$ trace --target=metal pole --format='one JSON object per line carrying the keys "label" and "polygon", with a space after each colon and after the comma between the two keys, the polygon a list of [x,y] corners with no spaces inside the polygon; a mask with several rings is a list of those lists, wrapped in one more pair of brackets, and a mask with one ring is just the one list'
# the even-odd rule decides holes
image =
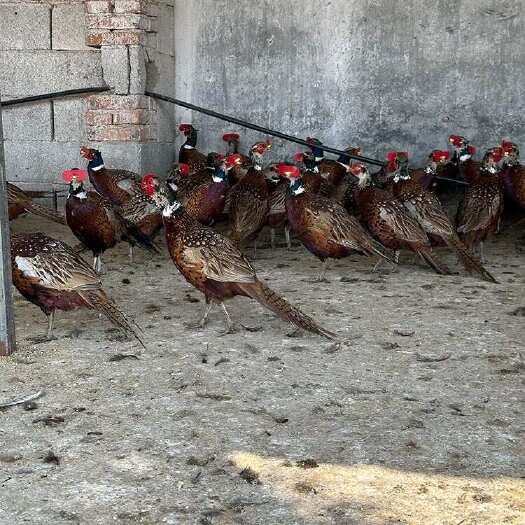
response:
{"label": "metal pole", "polygon": [[[311,146],[306,140],[250,123],[232,116],[226,115],[204,108],[167,96],[162,95],[152,92],[146,91],[145,95],[177,105],[195,111],[232,123],[266,134],[274,136],[282,139],[309,147]],[[319,147],[327,152],[339,155],[344,155],[352,159],[362,162],[379,166],[384,166],[386,163],[380,160],[351,154],[344,151],[323,145]]]}
{"label": "metal pole", "polygon": [[14,311],[12,297],[12,286],[9,232],[8,206],[5,163],[2,118],[2,105],[0,96],[0,356],[5,356],[15,352],[15,338]]}

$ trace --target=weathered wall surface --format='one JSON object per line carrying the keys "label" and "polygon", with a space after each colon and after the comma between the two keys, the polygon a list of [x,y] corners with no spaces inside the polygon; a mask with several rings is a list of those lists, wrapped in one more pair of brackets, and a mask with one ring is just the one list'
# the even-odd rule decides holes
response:
{"label": "weathered wall surface", "polygon": [[174,96],[174,8],[171,0],[98,0],[80,1],[42,0],[0,1],[0,94],[5,99],[76,88],[109,85],[113,93],[51,102],[47,101],[4,109],[4,129],[6,141],[7,173],[9,179],[29,188],[48,188],[51,182],[61,182],[60,175],[63,169],[86,164],[79,156],[80,145],[89,145],[101,150],[108,165],[130,169],[141,173],[152,170],[162,173],[171,165],[175,154],[173,144],[175,121],[173,105],[160,104],[144,95],[146,88]]}
{"label": "weathered wall surface", "polygon": [[[409,0],[401,3],[388,0],[257,0],[176,0],[177,96],[181,98],[264,125],[300,136],[315,134],[328,144],[341,147],[351,144],[362,146],[366,154],[382,156],[389,148],[409,149],[420,162],[431,148],[445,146],[449,132],[457,132],[469,137],[482,148],[508,135],[523,145],[525,141],[523,118],[525,111],[525,5],[522,0]],[[202,150],[223,148],[219,136],[226,124],[193,113],[193,122],[202,129]],[[259,134],[246,132],[245,145],[260,138]],[[277,147],[275,152],[296,151],[296,146]],[[179,111],[178,121],[191,118],[185,111]]]}
{"label": "weathered wall surface", "polygon": [[[85,43],[84,7],[82,1],[44,1],[40,2],[20,1],[0,2],[0,92],[3,99],[9,99],[48,92],[103,85],[100,51],[88,48]],[[17,181],[23,186],[39,187],[42,182],[60,181],[60,174],[64,168],[84,165],[79,156],[80,143],[85,133],[83,119],[83,102],[79,99],[41,102],[14,108],[6,108],[3,113],[7,175],[10,180]]]}

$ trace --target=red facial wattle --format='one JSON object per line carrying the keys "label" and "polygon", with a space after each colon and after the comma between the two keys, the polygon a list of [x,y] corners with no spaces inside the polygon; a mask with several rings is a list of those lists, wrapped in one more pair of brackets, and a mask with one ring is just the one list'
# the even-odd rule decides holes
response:
{"label": "red facial wattle", "polygon": [[188,176],[190,172],[190,168],[188,164],[184,163],[180,163],[178,166],[178,169],[182,176]]}
{"label": "red facial wattle", "polygon": [[278,164],[275,168],[278,173],[282,176],[286,177],[290,179],[295,179],[301,176],[300,169],[293,165],[283,164]]}
{"label": "red facial wattle", "polygon": [[237,153],[238,154],[234,154],[227,156],[225,160],[227,168],[231,168],[242,163],[242,159],[241,155]]}
{"label": "red facial wattle", "polygon": [[87,177],[87,172],[84,170],[76,169],[73,169],[69,170],[65,170],[63,173],[63,179],[66,183],[70,184],[73,180],[77,180],[79,182],[83,182]]}
{"label": "red facial wattle", "polygon": [[155,193],[156,187],[158,186],[158,182],[155,174],[146,174],[141,181],[141,187],[143,191],[146,195],[151,196]]}
{"label": "red facial wattle", "polygon": [[237,133],[227,133],[223,135],[223,141],[228,142],[238,142],[240,139],[240,135]]}

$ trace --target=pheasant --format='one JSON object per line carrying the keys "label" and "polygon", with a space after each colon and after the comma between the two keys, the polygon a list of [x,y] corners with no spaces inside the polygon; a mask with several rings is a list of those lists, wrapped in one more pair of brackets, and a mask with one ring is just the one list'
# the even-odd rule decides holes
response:
{"label": "pheasant", "polygon": [[90,266],[66,244],[40,233],[27,234],[13,233],[11,237],[11,258],[13,283],[23,297],[40,308],[48,319],[48,327],[47,338],[52,339],[55,310],[69,311],[81,308],[94,309],[105,315],[113,324],[128,335],[133,337],[145,348],[143,341],[138,330],[106,295],[98,276]]}
{"label": "pheasant", "polygon": [[514,202],[525,210],[525,167],[519,163],[519,149],[516,144],[508,141],[503,141],[501,145],[503,152],[503,167],[500,173],[500,176],[503,182],[506,195]]}
{"label": "pheasant", "polygon": [[142,235],[133,224],[125,221],[118,213],[112,204],[97,193],[92,191],[86,191],[83,184],[88,172],[82,170],[74,169],[65,171],[63,175],[64,181],[69,184],[69,191],[65,206],[67,223],[73,233],[82,244],[92,251],[94,259],[93,268],[100,273],[102,269],[102,254],[107,250],[114,247],[119,241],[124,240],[128,242],[133,246],[137,243],[149,250],[155,250],[150,240]]}
{"label": "pheasant", "polygon": [[290,230],[288,224],[286,208],[285,202],[288,191],[288,184],[286,180],[280,178],[276,181],[270,182],[269,208],[266,221],[266,225],[270,228],[271,236],[271,245],[272,249],[275,249],[275,244],[276,230],[279,228],[284,228],[287,248],[291,248]]}
{"label": "pheasant", "polygon": [[335,188],[342,182],[348,170],[338,161],[324,158],[324,151],[322,147],[322,142],[316,138],[311,137],[307,137],[306,141],[310,144],[310,148],[315,160],[318,164],[319,170],[322,176],[327,179],[331,186]]}
{"label": "pheasant", "polygon": [[369,256],[381,257],[391,261],[391,258],[383,246],[372,238],[361,225],[358,220],[348,214],[342,206],[330,199],[305,190],[300,171],[296,166],[281,164],[278,168],[278,172],[289,181],[290,188],[286,202],[286,207],[288,219],[291,229],[309,251],[323,262],[322,270],[318,280],[323,281],[329,259],[339,259],[356,252]]}
{"label": "pheasant", "polygon": [[411,217],[400,202],[388,191],[375,187],[371,176],[366,167],[360,164],[356,164],[350,168],[351,173],[359,179],[354,192],[354,199],[363,220],[374,237],[386,247],[396,251],[396,261],[399,250],[404,249],[410,250],[419,255],[436,273],[444,275],[450,273],[447,267],[438,260],[432,251],[429,239],[416,220]]}
{"label": "pheasant", "polygon": [[228,147],[226,154],[226,156],[234,154],[239,154],[241,158],[241,162],[234,166],[229,172],[229,181],[231,186],[237,183],[246,173],[247,169],[251,164],[250,158],[244,155],[239,153],[240,134],[236,133],[225,133],[222,137],[223,141],[227,143]]}
{"label": "pheasant", "polygon": [[[408,156],[404,154],[397,154],[393,159],[392,151],[389,155],[389,160],[386,170],[392,181],[392,191],[395,197],[402,203],[409,214],[415,220],[431,239],[436,238],[455,252],[468,272],[476,271],[485,281],[497,282],[495,278],[485,269],[479,260],[465,245],[458,236],[449,218],[437,196],[426,188],[432,185],[432,181],[437,174],[438,166],[448,161],[449,155],[447,151],[436,150],[431,155],[426,170],[408,170]],[[400,173],[408,173],[408,178],[399,176]]]}
{"label": "pheasant", "polygon": [[[95,190],[103,197],[113,204],[121,217],[136,228],[142,237],[152,246],[154,251],[158,251],[153,244],[153,240],[162,226],[162,218],[155,206],[146,198],[140,187],[140,178],[133,172],[125,170],[106,168],[100,151],[83,147],[80,154],[88,160],[88,169],[89,179]],[[130,257],[132,258],[133,250],[131,245],[130,250]]]}
{"label": "pheasant", "polygon": [[269,190],[265,174],[261,165],[263,156],[271,147],[270,143],[260,142],[253,145],[250,151],[252,163],[246,174],[229,192],[229,208],[231,239],[239,247],[245,240],[254,240],[265,224],[269,209]]}
{"label": "pheasant", "polygon": [[179,130],[186,138],[185,143],[180,147],[178,162],[188,164],[191,171],[197,171],[207,167],[207,156],[196,149],[198,136],[198,130],[194,128],[191,124],[179,124]]}
{"label": "pheasant", "polygon": [[7,183],[8,211],[9,220],[13,220],[22,214],[27,212],[50,220],[59,224],[65,224],[65,218],[53,209],[42,206],[34,202],[28,194],[16,186],[8,182]]}
{"label": "pheasant", "polygon": [[487,151],[478,173],[475,178],[471,178],[462,202],[459,207],[456,219],[456,226],[459,236],[466,246],[471,249],[479,244],[481,259],[483,262],[483,242],[498,231],[504,205],[504,188],[498,164],[503,160],[503,150],[499,146]]}
{"label": "pheasant", "polygon": [[[224,209],[226,193],[228,189],[228,171],[242,162],[240,154],[229,155],[225,160],[221,155],[221,159],[214,171],[207,170],[207,176],[201,180],[193,181],[193,184],[182,184],[178,186],[173,182],[169,182],[168,185],[176,194],[178,199],[182,204],[187,212],[191,216],[202,224],[209,225],[217,221],[222,214]],[[197,178],[194,174],[193,179]]]}
{"label": "pheasant", "polygon": [[475,181],[478,177],[482,163],[471,158],[476,154],[476,148],[470,144],[466,138],[458,135],[451,135],[449,138],[449,143],[454,147],[454,155],[449,165],[451,169],[443,175],[452,176],[454,175],[453,171],[455,166],[456,175],[458,175],[468,183]]}
{"label": "pheasant", "polygon": [[220,304],[226,317],[227,333],[231,333],[235,327],[223,302],[235,296],[244,296],[254,299],[283,319],[302,329],[335,340],[335,335],[322,327],[312,319],[293,306],[258,279],[252,266],[231,241],[210,228],[200,224],[185,211],[181,203],[166,194],[153,177],[144,177],[142,182],[145,193],[153,199],[162,211],[168,248],[173,261],[186,280],[205,295],[207,304],[206,310],[199,324],[200,328],[204,326],[213,304]]}

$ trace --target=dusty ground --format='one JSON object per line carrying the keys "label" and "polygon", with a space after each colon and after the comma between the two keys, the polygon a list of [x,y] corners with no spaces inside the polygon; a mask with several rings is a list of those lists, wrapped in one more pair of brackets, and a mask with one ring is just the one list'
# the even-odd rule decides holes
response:
{"label": "dusty ground", "polygon": [[[106,321],[87,311],[57,315],[56,341],[35,344],[30,339],[45,332],[45,318],[37,308],[16,297],[19,352],[0,361],[0,402],[42,390],[46,393],[33,407],[18,406],[0,412],[0,524],[256,524],[473,525],[525,524],[524,312],[524,257],[516,247],[517,229],[507,231],[487,246],[488,264],[502,284],[492,285],[461,275],[442,278],[406,258],[398,273],[370,274],[371,261],[355,256],[331,266],[328,285],[305,282],[317,273],[320,264],[301,248],[260,251],[255,264],[262,278],[350,342],[339,351],[317,337],[288,338],[289,327],[255,304],[239,298],[231,303],[231,314],[256,330],[218,337],[224,323],[219,310],[213,313],[208,328],[196,332],[185,325],[197,319],[203,307],[202,297],[184,282],[166,256],[155,259],[140,252],[136,266],[128,265],[125,245],[106,256],[105,286],[116,301],[146,329],[149,344],[147,352],[121,338]],[[38,222],[25,217],[15,223],[16,230],[35,230]],[[55,227],[51,233],[70,240],[66,230]],[[454,256],[445,257],[454,266]]]}

